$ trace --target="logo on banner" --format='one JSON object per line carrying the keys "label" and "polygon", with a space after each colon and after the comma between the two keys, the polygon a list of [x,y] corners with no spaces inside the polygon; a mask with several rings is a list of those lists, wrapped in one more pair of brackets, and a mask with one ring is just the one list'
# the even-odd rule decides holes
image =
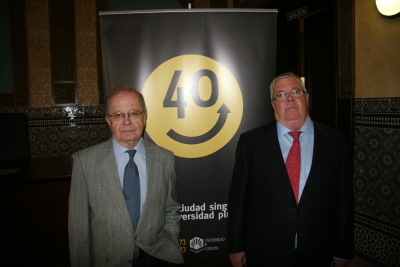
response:
{"label": "logo on banner", "polygon": [[201,251],[202,251],[204,244],[203,239],[199,238],[200,237],[196,237],[190,240],[190,250],[193,252],[197,253]]}
{"label": "logo on banner", "polygon": [[216,60],[200,55],[183,55],[168,60],[156,68],[148,78],[143,88],[142,92],[146,100],[146,104],[149,111],[148,115],[146,131],[154,142],[161,146],[173,151],[175,155],[185,158],[195,158],[207,156],[217,151],[223,147],[232,139],[239,127],[243,113],[243,100],[240,88],[235,78],[227,68]]}
{"label": "logo on banner", "polygon": [[193,237],[195,238],[190,239],[190,251],[195,252],[193,253],[198,253],[204,250],[205,251],[215,251],[220,249],[220,247],[215,245],[214,243],[224,242],[225,241],[225,237],[217,238],[207,238],[203,239],[198,237]]}

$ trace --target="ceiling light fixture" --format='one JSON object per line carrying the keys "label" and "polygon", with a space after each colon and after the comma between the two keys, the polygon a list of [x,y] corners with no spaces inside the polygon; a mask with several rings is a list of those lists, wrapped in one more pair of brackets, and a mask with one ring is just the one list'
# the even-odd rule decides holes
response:
{"label": "ceiling light fixture", "polygon": [[376,0],[376,5],[378,10],[382,15],[387,16],[394,16],[400,13],[400,0]]}

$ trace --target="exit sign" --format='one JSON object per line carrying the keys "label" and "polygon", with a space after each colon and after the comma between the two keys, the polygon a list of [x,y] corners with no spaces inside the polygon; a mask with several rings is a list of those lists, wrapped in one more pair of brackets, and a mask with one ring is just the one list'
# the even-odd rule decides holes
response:
{"label": "exit sign", "polygon": [[308,6],[304,6],[306,7],[303,7],[294,11],[287,13],[287,21],[288,21],[298,18],[307,14],[308,12]]}

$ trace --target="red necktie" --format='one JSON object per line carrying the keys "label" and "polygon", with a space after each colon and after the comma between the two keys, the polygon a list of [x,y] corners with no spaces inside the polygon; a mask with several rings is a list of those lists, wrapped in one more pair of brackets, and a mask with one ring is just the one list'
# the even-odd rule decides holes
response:
{"label": "red necktie", "polygon": [[294,194],[296,201],[297,205],[298,203],[299,186],[300,176],[301,152],[299,138],[299,137],[301,133],[300,131],[293,131],[288,133],[293,137],[293,143],[288,154],[286,162],[286,166]]}

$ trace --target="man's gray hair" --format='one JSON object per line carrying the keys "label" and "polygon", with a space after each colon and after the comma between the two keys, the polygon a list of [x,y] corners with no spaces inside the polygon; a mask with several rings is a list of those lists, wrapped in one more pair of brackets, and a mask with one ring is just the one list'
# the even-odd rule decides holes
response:
{"label": "man's gray hair", "polygon": [[270,85],[270,93],[271,101],[272,101],[274,97],[273,94],[274,88],[276,81],[283,79],[292,77],[299,81],[299,82],[301,85],[303,90],[307,93],[307,91],[304,84],[303,80],[298,76],[295,74],[291,72],[285,72],[287,73],[283,73],[275,77],[272,81]]}

